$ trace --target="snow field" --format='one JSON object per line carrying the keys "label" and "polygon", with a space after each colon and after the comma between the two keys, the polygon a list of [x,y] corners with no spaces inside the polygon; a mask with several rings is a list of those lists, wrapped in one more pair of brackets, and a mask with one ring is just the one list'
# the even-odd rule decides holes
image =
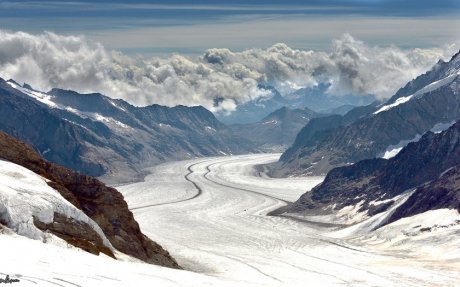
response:
{"label": "snow field", "polygon": [[[297,198],[304,192],[320,182],[322,178],[304,178],[272,179],[260,176],[254,165],[277,160],[279,154],[215,157],[168,163],[150,168],[151,174],[142,182],[119,187],[145,233],[166,248],[185,268],[194,272],[170,269],[138,262],[122,254],[116,254],[122,261],[114,260],[104,255],[96,256],[74,248],[66,248],[11,234],[6,229],[0,230],[0,275],[21,279],[19,286],[307,286],[455,286],[460,282],[458,212],[450,210],[439,210],[404,219],[369,233],[369,228],[381,221],[388,214],[381,214],[379,218],[372,217],[360,224],[343,229],[313,224],[298,219],[265,215],[269,212]],[[5,187],[19,191],[18,183],[31,194],[36,193],[47,199],[56,191],[49,190],[43,178],[5,162],[0,162],[1,194],[7,194]],[[41,206],[41,201],[35,199],[28,205]],[[420,230],[428,227],[432,227],[430,232]],[[28,196],[15,194],[19,198]]]}
{"label": "snow field", "polygon": [[[405,253],[401,257],[399,252],[393,254],[373,244],[366,244],[367,238],[358,239],[329,235],[336,229],[287,217],[267,216],[267,213],[297,199],[304,192],[321,182],[322,178],[304,178],[272,179],[260,176],[254,165],[276,161],[280,154],[250,155],[209,158],[163,164],[152,169],[153,174],[146,178],[145,182],[119,187],[129,205],[135,208],[133,212],[143,231],[150,237],[164,246],[186,269],[235,282],[235,286],[246,284],[257,286],[304,286],[308,284],[319,286],[452,286],[460,281],[460,275],[454,272],[455,268],[431,258],[429,264],[421,264],[416,257]],[[411,249],[410,241],[404,248]],[[171,182],[177,183],[178,189],[173,186]]]}

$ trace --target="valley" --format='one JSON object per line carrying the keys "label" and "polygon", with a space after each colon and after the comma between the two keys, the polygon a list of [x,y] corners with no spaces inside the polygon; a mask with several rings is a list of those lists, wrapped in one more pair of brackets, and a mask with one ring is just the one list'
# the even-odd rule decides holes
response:
{"label": "valley", "polygon": [[450,0],[430,1],[333,1],[228,1],[190,0],[172,1],[0,1],[0,229],[0,282],[20,286],[79,286],[290,287],[305,286],[460,287],[460,6]]}
{"label": "valley", "polygon": [[[363,238],[351,240],[338,236],[334,226],[309,223],[285,217],[267,216],[269,212],[297,199],[304,192],[322,181],[322,177],[284,178],[269,178],[259,175],[254,165],[276,161],[280,154],[258,154],[237,156],[207,158],[162,164],[150,169],[151,174],[142,182],[119,187],[142,230],[152,239],[162,244],[185,269],[256,286],[304,286],[305,282],[330,286],[437,286],[454,286],[460,279],[456,270],[460,267],[453,263],[449,265],[438,258],[423,254],[423,260],[409,251],[417,245],[407,242],[401,245],[398,252],[387,252],[384,247],[389,243],[369,240],[370,244],[366,244]],[[453,230],[442,230],[432,236],[436,238]],[[432,246],[434,254],[437,247]]]}

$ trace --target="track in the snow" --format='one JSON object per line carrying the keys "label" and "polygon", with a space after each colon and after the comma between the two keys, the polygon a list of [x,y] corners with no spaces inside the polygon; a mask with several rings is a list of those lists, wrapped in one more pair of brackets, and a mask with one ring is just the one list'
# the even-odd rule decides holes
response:
{"label": "track in the snow", "polygon": [[255,194],[266,197],[276,200],[278,200],[287,204],[291,203],[291,202],[281,199],[262,193],[244,188],[238,187],[233,186],[224,184],[211,179],[210,179],[208,175],[211,172],[210,167],[216,164],[212,164],[207,166],[206,167],[207,172],[204,174],[204,178],[209,181],[215,184],[225,187],[239,190]]}
{"label": "track in the snow", "polygon": [[195,188],[198,192],[192,196],[188,198],[178,200],[169,202],[153,204],[146,205],[132,208],[129,210],[136,210],[143,209],[156,206],[159,206],[171,204],[188,201],[198,197],[199,196],[203,193],[203,191],[196,182],[195,182],[189,178],[190,176],[193,172],[192,167],[198,164],[202,163],[203,162],[200,162],[189,165],[187,168],[188,172],[184,177],[188,182],[192,183]]}
{"label": "track in the snow", "polygon": [[[152,204],[131,208],[130,210],[137,210],[146,208],[171,204],[192,200],[196,198],[201,195],[202,195],[203,191],[201,187],[199,186],[197,182],[193,181],[190,176],[193,172],[192,167],[203,162],[200,162],[189,165],[187,168],[187,173],[184,177],[186,181],[190,182],[195,188],[198,192],[192,196],[187,198],[169,202],[162,203]],[[213,180],[208,176],[211,171],[210,167],[216,164],[210,164],[205,167],[206,171],[203,176],[207,180],[217,185],[225,187],[239,190],[255,194],[266,197],[283,202],[286,204],[292,203],[291,202],[268,195],[256,191],[224,184],[217,181]]]}

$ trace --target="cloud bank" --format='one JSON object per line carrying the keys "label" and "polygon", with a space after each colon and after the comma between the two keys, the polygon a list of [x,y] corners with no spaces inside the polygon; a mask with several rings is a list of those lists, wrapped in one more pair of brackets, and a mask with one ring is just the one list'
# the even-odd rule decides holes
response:
{"label": "cloud bank", "polygon": [[126,55],[120,52],[107,50],[102,44],[92,42],[83,36],[64,36],[48,32],[36,35],[20,32],[0,31],[0,76],[6,79],[12,78],[19,82],[26,82],[38,89],[45,91],[55,87],[75,90],[83,93],[90,92],[100,92],[114,98],[121,98],[135,105],[161,104],[171,106],[180,104],[187,105],[201,105],[215,112],[234,110],[237,104],[261,97],[271,97],[270,91],[258,88],[259,83],[273,85],[285,95],[300,87],[309,87],[322,82],[332,83],[328,93],[339,96],[346,94],[366,95],[372,94],[381,99],[386,99],[407,82],[430,68],[440,59],[448,59],[459,47],[453,44],[426,49],[402,49],[395,46],[380,47],[368,45],[346,34],[332,41],[330,51],[309,51],[294,49],[281,43],[265,49],[250,49],[239,52],[234,52],[227,49],[209,49],[200,56],[194,58],[178,55],[165,58]]}

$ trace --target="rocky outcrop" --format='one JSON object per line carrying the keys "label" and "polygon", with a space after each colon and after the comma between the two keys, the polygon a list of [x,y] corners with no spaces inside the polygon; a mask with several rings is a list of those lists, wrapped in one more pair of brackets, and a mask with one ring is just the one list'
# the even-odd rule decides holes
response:
{"label": "rocky outcrop", "polygon": [[[310,122],[298,135],[292,147],[283,154],[278,164],[274,166],[274,175],[279,176],[302,174],[325,174],[334,167],[342,166],[365,159],[383,156],[389,147],[414,140],[438,125],[458,120],[460,116],[460,55],[456,54],[448,63],[440,62],[431,70],[425,74],[420,76],[401,89],[387,102],[379,106],[369,106],[366,111],[361,108],[352,110],[344,116],[337,116]],[[357,113],[357,117],[352,115]]]}
{"label": "rocky outcrop", "polygon": [[115,256],[111,250],[104,245],[103,240],[95,230],[91,226],[86,223],[69,218],[62,214],[58,213],[54,213],[53,222],[51,223],[44,223],[34,216],[34,225],[41,230],[49,232],[64,240],[68,243],[74,246],[96,255],[103,253],[115,259]]}
{"label": "rocky outcrop", "polygon": [[326,177],[324,182],[299,198],[296,202],[283,210],[285,212],[298,212],[324,210],[331,212],[342,209],[347,206],[359,206],[359,212],[367,212],[370,216],[384,211],[393,203],[391,200],[409,190],[415,190],[406,202],[397,209],[390,221],[394,221],[402,217],[414,215],[428,210],[440,208],[454,208],[460,211],[459,207],[460,191],[459,185],[460,181],[459,171],[460,161],[460,120],[447,130],[437,134],[430,132],[426,133],[418,142],[410,143],[396,156],[388,160],[379,158],[364,160],[349,166],[336,168],[330,171]]}
{"label": "rocky outcrop", "polygon": [[[130,255],[146,262],[179,269],[177,262],[162,247],[145,236],[141,231],[121,193],[115,189],[107,186],[93,177],[87,176],[49,162],[42,159],[40,155],[29,146],[3,132],[0,132],[0,157],[14,163],[22,166],[50,180],[49,185],[55,189],[67,200],[82,211],[99,225],[114,248],[126,254]],[[52,225],[46,225],[36,222],[38,227],[46,228],[60,237],[71,241],[70,243],[91,251],[108,251],[98,247],[98,239],[90,234],[83,238],[70,239],[74,234],[80,234],[85,227],[75,223],[64,229],[64,220],[59,219],[59,214]],[[95,245],[95,249],[90,249],[89,244]]]}

